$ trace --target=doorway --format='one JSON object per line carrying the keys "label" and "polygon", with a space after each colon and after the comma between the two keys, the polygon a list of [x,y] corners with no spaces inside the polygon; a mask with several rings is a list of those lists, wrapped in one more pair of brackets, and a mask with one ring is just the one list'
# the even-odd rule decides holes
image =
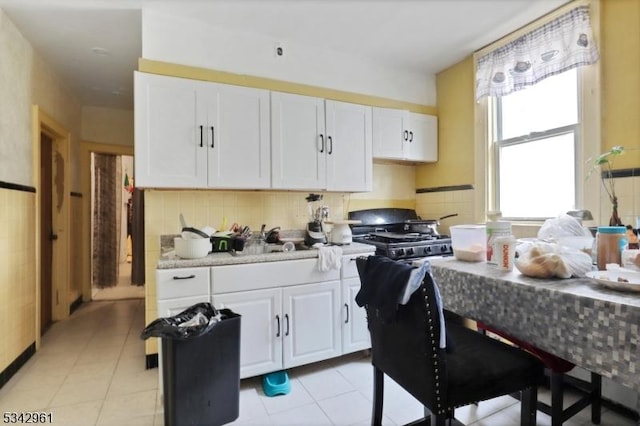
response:
{"label": "doorway", "polygon": [[50,326],[52,322],[52,295],[53,281],[52,277],[53,257],[53,244],[55,237],[52,217],[53,217],[52,189],[53,169],[52,164],[53,158],[52,154],[53,140],[46,133],[40,132],[40,189],[39,193],[40,201],[40,257],[41,261],[40,294],[40,335],[44,334]]}
{"label": "doorway", "polygon": [[133,257],[132,242],[133,194],[134,189],[133,156],[91,152],[91,159],[91,287],[92,300],[109,300],[139,298],[144,298],[144,287],[132,284],[131,274]]}

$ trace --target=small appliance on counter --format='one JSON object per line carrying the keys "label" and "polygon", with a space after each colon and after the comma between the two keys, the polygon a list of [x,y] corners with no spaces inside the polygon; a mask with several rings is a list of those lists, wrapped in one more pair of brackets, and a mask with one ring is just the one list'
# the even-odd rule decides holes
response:
{"label": "small appliance on counter", "polygon": [[311,193],[305,198],[308,203],[309,215],[309,222],[307,223],[305,237],[304,241],[306,246],[311,247],[317,243],[323,244],[327,242],[324,232],[322,221],[325,217],[324,211],[328,217],[328,211],[323,208],[314,209],[314,203],[323,199],[323,195]]}
{"label": "small appliance on counter", "polygon": [[331,244],[342,245],[349,245],[352,241],[352,233],[350,225],[354,225],[363,223],[359,220],[337,220],[335,221],[326,221],[325,224],[332,225],[330,232],[328,232],[329,236],[329,241]]}

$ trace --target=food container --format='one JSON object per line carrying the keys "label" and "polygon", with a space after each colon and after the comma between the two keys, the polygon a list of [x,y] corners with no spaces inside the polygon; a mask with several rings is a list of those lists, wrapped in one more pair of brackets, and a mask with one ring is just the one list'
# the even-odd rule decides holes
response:
{"label": "food container", "polygon": [[475,262],[480,262],[486,260],[486,230],[485,225],[455,225],[450,227],[452,247],[455,258],[459,260]]}
{"label": "food container", "polygon": [[598,270],[605,270],[607,264],[614,264],[621,265],[621,253],[627,245],[626,228],[623,226],[604,226],[598,228],[596,239],[597,243],[597,264]]}
{"label": "food container", "polygon": [[206,257],[211,250],[211,244],[209,238],[188,239],[184,239],[180,237],[176,237],[174,240],[174,246],[175,254],[179,257],[187,259]]}

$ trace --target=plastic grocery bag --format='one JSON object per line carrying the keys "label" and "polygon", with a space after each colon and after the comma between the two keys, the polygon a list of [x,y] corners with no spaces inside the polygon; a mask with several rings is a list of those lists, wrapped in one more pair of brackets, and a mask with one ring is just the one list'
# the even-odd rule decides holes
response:
{"label": "plastic grocery bag", "polygon": [[538,242],[520,244],[517,248],[518,257],[515,262],[516,268],[524,275],[539,278],[551,278],[555,277],[559,278],[582,277],[592,268],[592,260],[589,255],[577,249],[559,245],[554,243]]}
{"label": "plastic grocery bag", "polygon": [[556,218],[547,219],[541,227],[538,233],[538,238],[542,240],[556,240],[561,237],[578,236],[592,236],[588,228],[583,227],[579,221],[575,218],[566,214],[562,214]]}
{"label": "plastic grocery bag", "polygon": [[221,315],[209,302],[196,304],[186,309],[175,316],[158,318],[145,327],[141,334],[141,339],[145,340],[151,337],[170,338],[172,339],[183,340],[199,337],[206,334],[222,319]]}

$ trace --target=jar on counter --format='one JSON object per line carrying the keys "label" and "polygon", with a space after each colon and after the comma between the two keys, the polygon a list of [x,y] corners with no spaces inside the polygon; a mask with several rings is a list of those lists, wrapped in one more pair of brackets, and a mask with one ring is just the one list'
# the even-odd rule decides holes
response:
{"label": "jar on counter", "polygon": [[614,264],[621,265],[621,251],[625,248],[627,243],[626,234],[626,228],[623,226],[604,226],[602,227],[598,227],[596,236],[597,246],[597,264],[598,270],[606,270],[606,264]]}
{"label": "jar on counter", "polygon": [[507,237],[512,235],[512,227],[511,222],[500,220],[501,216],[499,213],[494,213],[488,216],[490,220],[486,222],[487,245],[486,250],[486,262],[494,264],[498,264],[498,256],[494,252],[494,242],[497,237]]}

